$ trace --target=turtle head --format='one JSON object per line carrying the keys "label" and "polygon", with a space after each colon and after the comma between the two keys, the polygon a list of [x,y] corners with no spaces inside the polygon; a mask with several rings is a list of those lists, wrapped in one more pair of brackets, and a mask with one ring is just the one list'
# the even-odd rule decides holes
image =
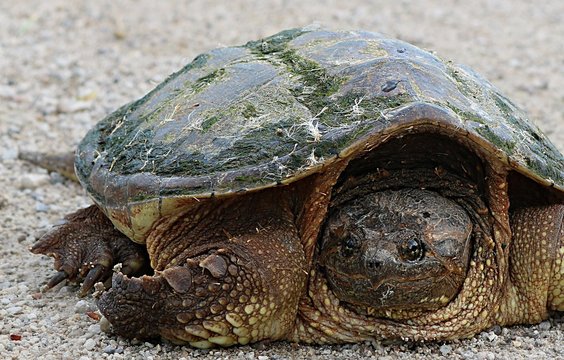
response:
{"label": "turtle head", "polygon": [[355,306],[364,306],[377,310],[398,309],[435,309],[443,306],[457,295],[465,278],[469,260],[472,232],[472,221],[463,208],[453,201],[431,191],[414,189],[388,190],[374,193],[345,202],[332,210],[324,231],[320,257],[321,264],[325,269],[330,287],[340,300]]}

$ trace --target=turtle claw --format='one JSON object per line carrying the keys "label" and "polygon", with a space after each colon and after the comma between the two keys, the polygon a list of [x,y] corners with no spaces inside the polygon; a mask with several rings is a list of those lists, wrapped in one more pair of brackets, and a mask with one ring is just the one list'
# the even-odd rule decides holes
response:
{"label": "turtle claw", "polygon": [[107,278],[109,269],[101,264],[98,264],[91,269],[86,276],[84,280],[80,290],[78,294],[79,297],[83,297],[87,295],[87,294],[94,286],[94,284]]}
{"label": "turtle claw", "polygon": [[64,271],[58,271],[48,282],[46,285],[45,290],[48,290],[54,287],[70,276]]}

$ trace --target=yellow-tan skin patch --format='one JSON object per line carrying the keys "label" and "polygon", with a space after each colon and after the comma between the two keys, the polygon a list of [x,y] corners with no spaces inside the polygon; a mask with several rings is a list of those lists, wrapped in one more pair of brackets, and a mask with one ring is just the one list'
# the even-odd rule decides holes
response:
{"label": "yellow-tan skin patch", "polygon": [[564,311],[564,226],[560,233],[560,247],[557,252],[556,258],[554,262],[552,274],[552,280],[549,287],[548,296],[548,304],[550,309],[558,311]]}

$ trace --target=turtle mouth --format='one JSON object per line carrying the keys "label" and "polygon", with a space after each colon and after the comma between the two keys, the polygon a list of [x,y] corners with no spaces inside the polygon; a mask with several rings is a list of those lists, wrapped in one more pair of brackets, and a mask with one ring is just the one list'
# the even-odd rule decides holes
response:
{"label": "turtle mouth", "polygon": [[446,305],[457,296],[461,286],[448,273],[439,276],[430,275],[407,278],[392,277],[375,281],[363,274],[349,274],[340,272],[335,269],[326,267],[325,271],[330,287],[336,294],[338,298],[354,306],[365,306],[375,310],[407,310],[411,309],[424,310],[435,310]]}

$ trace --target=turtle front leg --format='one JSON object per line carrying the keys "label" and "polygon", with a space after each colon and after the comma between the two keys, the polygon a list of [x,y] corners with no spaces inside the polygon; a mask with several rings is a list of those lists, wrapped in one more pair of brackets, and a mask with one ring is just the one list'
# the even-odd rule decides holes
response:
{"label": "turtle front leg", "polygon": [[537,323],[547,318],[549,311],[564,311],[564,205],[551,205],[516,209],[511,216],[511,226],[513,237],[510,252],[509,276],[510,280],[506,301],[502,304],[500,315],[503,324],[526,323]]}
{"label": "turtle front leg", "polygon": [[[119,274],[114,275],[112,287],[100,297],[98,304],[100,310],[109,321],[117,334],[130,338],[144,338],[161,337],[176,343],[186,343],[199,348],[209,348],[217,345],[228,346],[266,340],[283,339],[294,326],[299,298],[303,293],[306,281],[306,267],[303,249],[291,216],[288,212],[274,214],[254,208],[258,218],[254,221],[248,211],[230,211],[231,218],[218,217],[224,240],[213,238],[192,246],[198,253],[161,271],[156,271],[153,277],[130,278]],[[202,225],[202,234],[213,232],[213,228]],[[175,244],[191,243],[190,234],[185,235],[189,238]],[[217,218],[209,213],[204,219]],[[237,213],[240,220],[233,219]]]}
{"label": "turtle front leg", "polygon": [[[114,275],[111,289],[104,293],[98,301],[98,307],[112,325],[115,333],[128,338],[152,338],[161,337],[176,343],[186,343],[199,348],[245,344],[257,341],[283,339],[294,326],[299,298],[303,293],[306,281],[306,265],[303,249],[290,211],[274,212],[254,207],[252,212],[239,209],[229,209],[229,215],[218,217],[208,213],[203,219],[218,219],[216,235],[209,236],[215,228],[201,223],[202,233],[195,229],[184,234],[184,239],[166,245],[176,249],[187,246],[192,255],[180,261],[177,256],[163,271],[156,271],[154,276],[131,278],[118,274]],[[171,239],[169,233],[179,233],[177,224],[159,240],[164,243]],[[210,237],[202,241],[193,240],[193,233]]]}
{"label": "turtle front leg", "polygon": [[122,263],[122,271],[127,274],[137,274],[148,262],[145,247],[134,243],[116,229],[110,221],[97,206],[93,205],[66,216],[63,223],[55,226],[38,240],[29,250],[34,253],[48,255],[54,257],[55,261],[54,267],[58,271],[47,284],[46,289],[50,289],[66,279],[73,281],[84,279],[83,283],[79,292],[79,296],[85,296],[97,281],[105,281],[111,277],[113,266],[118,263]]}

